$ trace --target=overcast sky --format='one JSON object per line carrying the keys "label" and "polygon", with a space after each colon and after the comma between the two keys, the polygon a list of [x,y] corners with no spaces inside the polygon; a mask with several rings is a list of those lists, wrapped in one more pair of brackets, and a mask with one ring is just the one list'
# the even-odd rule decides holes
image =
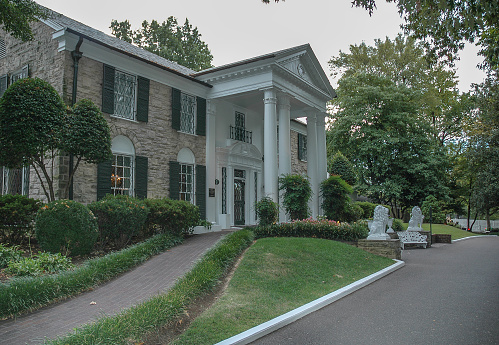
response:
{"label": "overcast sky", "polygon": [[[259,0],[123,0],[118,1],[98,0],[75,1],[71,0],[35,0],[40,4],[110,35],[110,22],[114,19],[121,21],[128,19],[133,29],[137,29],[143,20],[164,22],[169,16],[175,16],[182,25],[187,17],[193,27],[197,27],[213,56],[213,65],[218,66],[306,43],[310,44],[327,75],[331,76],[327,61],[333,56],[337,56],[340,51],[348,52],[350,44],[359,44],[364,41],[369,45],[374,45],[374,39],[388,37],[392,39],[401,31],[399,27],[402,22],[394,4],[378,0],[378,8],[371,18],[364,9],[350,7],[351,0],[288,0],[278,3],[264,4]],[[474,66],[482,60],[476,56],[477,48],[469,45],[461,55],[461,60],[458,64],[459,89],[467,92],[471,83],[480,83],[485,75]],[[336,88],[336,81],[330,77],[331,85]]]}

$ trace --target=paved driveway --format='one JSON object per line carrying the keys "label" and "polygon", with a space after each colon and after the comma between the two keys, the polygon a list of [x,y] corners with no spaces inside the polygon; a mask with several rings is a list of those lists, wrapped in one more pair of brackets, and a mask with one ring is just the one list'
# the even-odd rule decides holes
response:
{"label": "paved driveway", "polygon": [[427,249],[408,249],[404,251],[402,259],[406,262],[406,266],[378,281],[253,343],[260,345],[325,344],[467,344],[499,344],[499,237],[481,237],[461,241],[450,244],[437,244]]}

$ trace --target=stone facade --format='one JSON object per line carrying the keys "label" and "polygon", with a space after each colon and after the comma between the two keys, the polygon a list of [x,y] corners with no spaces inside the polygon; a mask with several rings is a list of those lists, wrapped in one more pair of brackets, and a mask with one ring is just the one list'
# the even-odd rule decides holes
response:
{"label": "stone facade", "polygon": [[298,132],[294,131],[291,131],[290,144],[291,142],[291,166],[292,174],[298,174],[306,176],[307,174],[307,162],[303,161],[298,158]]}

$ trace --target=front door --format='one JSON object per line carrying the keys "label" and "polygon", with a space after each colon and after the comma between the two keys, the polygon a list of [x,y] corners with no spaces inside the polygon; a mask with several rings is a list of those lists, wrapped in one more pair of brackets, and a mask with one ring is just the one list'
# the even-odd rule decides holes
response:
{"label": "front door", "polygon": [[245,170],[234,170],[234,225],[245,225]]}

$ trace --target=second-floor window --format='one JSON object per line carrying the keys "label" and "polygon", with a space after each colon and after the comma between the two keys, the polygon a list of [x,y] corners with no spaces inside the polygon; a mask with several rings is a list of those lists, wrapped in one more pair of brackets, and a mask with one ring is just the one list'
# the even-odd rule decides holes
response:
{"label": "second-floor window", "polygon": [[180,127],[180,131],[191,134],[195,134],[195,130],[196,110],[197,107],[196,102],[196,97],[182,92],[181,95],[181,110]]}
{"label": "second-floor window", "polygon": [[115,71],[114,90],[114,115],[120,117],[132,120],[136,119],[135,118],[136,90],[136,76],[132,75],[117,70]]}

